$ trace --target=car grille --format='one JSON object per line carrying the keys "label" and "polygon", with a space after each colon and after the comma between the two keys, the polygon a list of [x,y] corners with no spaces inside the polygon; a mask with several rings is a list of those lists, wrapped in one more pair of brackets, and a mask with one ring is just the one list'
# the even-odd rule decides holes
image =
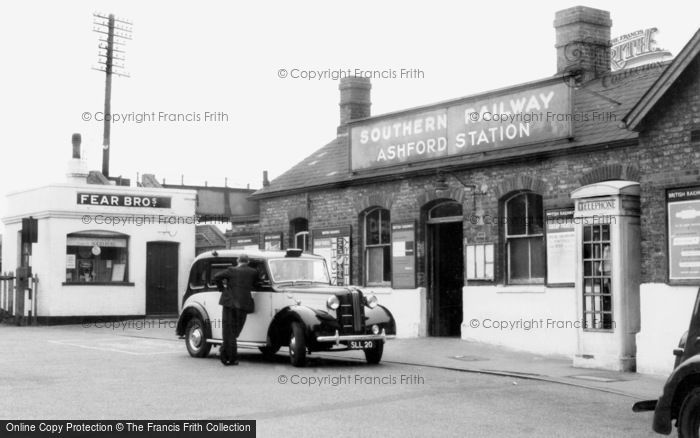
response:
{"label": "car grille", "polygon": [[340,305],[337,312],[337,316],[341,329],[341,334],[356,333],[363,333],[364,309],[362,301],[362,293],[358,290],[352,290],[349,293],[338,295]]}

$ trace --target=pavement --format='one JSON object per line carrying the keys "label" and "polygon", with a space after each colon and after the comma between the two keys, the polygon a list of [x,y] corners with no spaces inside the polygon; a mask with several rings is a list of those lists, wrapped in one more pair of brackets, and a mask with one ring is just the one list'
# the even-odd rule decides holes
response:
{"label": "pavement", "polygon": [[[572,357],[541,355],[455,338],[445,338],[428,337],[424,338],[398,339],[389,340],[385,346],[382,362],[446,369],[464,372],[503,376],[518,379],[539,380],[622,395],[630,398],[631,402],[658,398],[661,394],[666,378],[661,376],[572,367]],[[142,320],[114,322],[114,327],[61,326],[66,329],[85,330],[92,330],[100,333],[159,339],[177,340],[174,332],[176,319],[147,319]],[[360,351],[345,351],[330,353],[318,353],[319,357],[339,357],[364,361],[364,354]],[[219,350],[213,349],[214,355]],[[283,347],[282,353],[287,354]]]}

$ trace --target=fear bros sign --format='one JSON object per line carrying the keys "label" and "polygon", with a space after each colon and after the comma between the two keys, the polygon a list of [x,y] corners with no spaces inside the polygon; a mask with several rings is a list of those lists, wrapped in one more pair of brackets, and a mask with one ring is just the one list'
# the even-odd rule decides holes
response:
{"label": "fear bros sign", "polygon": [[490,94],[486,96],[461,99],[424,110],[361,121],[351,124],[350,135],[351,152],[350,157],[352,171],[375,168],[494,150],[570,137],[572,132],[571,88],[560,80],[546,82]]}

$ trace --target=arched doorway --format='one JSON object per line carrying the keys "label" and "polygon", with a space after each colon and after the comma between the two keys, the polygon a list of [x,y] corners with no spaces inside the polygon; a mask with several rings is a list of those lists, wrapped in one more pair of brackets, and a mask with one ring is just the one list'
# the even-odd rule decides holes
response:
{"label": "arched doorway", "polygon": [[427,238],[428,310],[428,333],[432,336],[460,336],[463,316],[462,301],[462,290],[464,283],[464,266],[462,246],[463,234],[463,222],[462,205],[454,200],[441,200],[427,209]]}

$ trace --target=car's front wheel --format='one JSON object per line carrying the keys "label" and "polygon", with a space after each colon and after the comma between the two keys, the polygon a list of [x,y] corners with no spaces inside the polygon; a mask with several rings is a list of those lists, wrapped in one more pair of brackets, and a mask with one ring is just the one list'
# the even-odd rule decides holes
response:
{"label": "car's front wheel", "polygon": [[683,401],[679,412],[679,416],[677,424],[679,438],[698,438],[700,435],[700,388],[693,388],[686,396]]}
{"label": "car's front wheel", "polygon": [[186,328],[186,335],[185,340],[187,349],[190,355],[194,357],[204,357],[208,355],[211,349],[211,345],[206,340],[204,324],[199,317],[193,317],[188,322]]}
{"label": "car's front wheel", "polygon": [[306,343],[304,329],[301,323],[293,322],[291,326],[291,330],[289,344],[289,351],[291,364],[296,367],[303,367],[306,363]]}
{"label": "car's front wheel", "polygon": [[373,347],[371,348],[364,349],[364,353],[366,358],[366,361],[370,364],[378,364],[381,360],[383,354],[383,350],[384,342],[382,341],[375,341]]}

